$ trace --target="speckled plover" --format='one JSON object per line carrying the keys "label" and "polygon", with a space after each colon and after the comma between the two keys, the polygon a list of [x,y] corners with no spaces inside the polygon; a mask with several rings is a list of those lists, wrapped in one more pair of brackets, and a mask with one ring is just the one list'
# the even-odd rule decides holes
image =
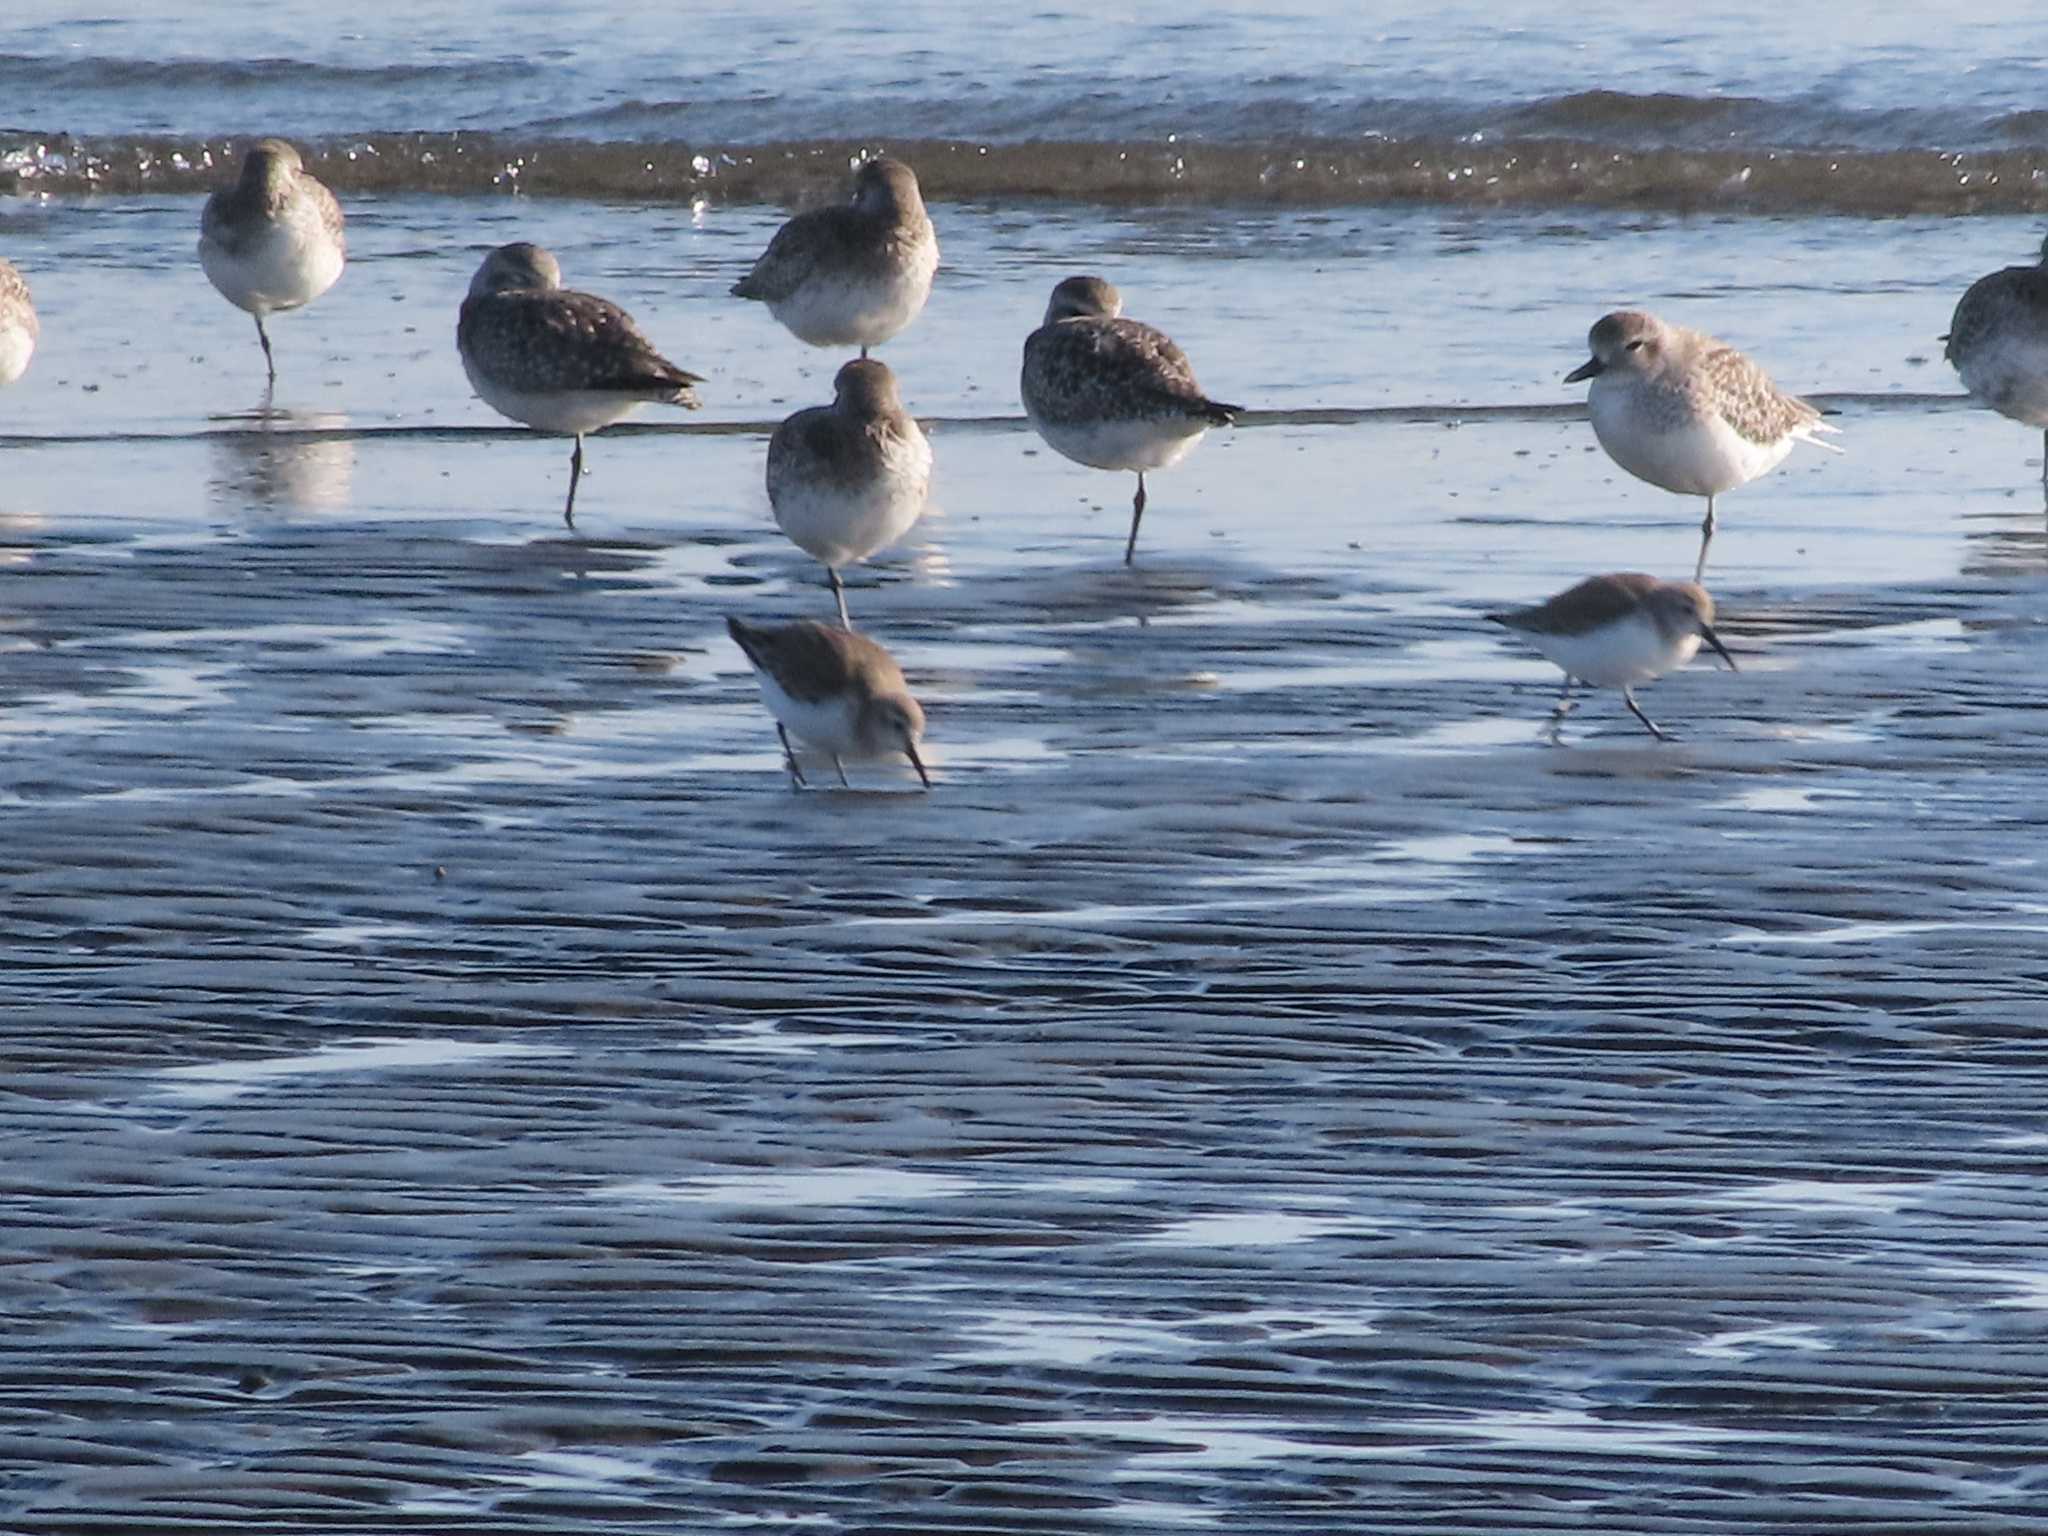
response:
{"label": "speckled plover", "polygon": [[862,356],[906,327],[925,307],[939,259],[938,242],[912,169],[903,162],[880,155],[857,168],[852,203],[801,213],[784,223],[746,277],[732,287],[734,296],[766,302],[773,317],[800,339],[816,347],[858,345]]}
{"label": "speckled plover", "polygon": [[1946,340],[1946,356],[1971,394],[2009,418],[2044,430],[2043,482],[2048,487],[2048,241],[2044,241],[2040,265],[2007,267],[1974,281],[1957,305]]}
{"label": "speckled plover", "polygon": [[1145,473],[1178,464],[1213,425],[1232,423],[1244,407],[1217,402],[1203,394],[1184,351],[1158,329],[1121,316],[1122,300],[1117,288],[1098,276],[1072,276],[1055,286],[1042,325],[1025,340],[1020,388],[1028,419],[1042,438],[1063,456],[1094,468],[1134,471],[1138,479],[1124,564],[1133,562],[1140,521],[1147,502]]}
{"label": "speckled plover", "polygon": [[224,297],[253,316],[266,362],[267,380],[274,385],[276,372],[265,316],[301,307],[327,291],[340,278],[347,258],[343,211],[327,187],[305,171],[299,151],[281,139],[263,139],[248,149],[236,184],[212,192],[203,208],[198,252],[206,276]]}
{"label": "speckled plover", "polygon": [[903,407],[892,372],[878,359],[859,359],[843,364],[835,379],[833,405],[800,410],[781,423],[771,438],[766,459],[766,489],[778,527],[799,547],[825,565],[843,626],[851,628],[840,569],[865,560],[900,539],[925,511],[932,465],[931,448],[914,418]]}
{"label": "speckled plover", "polygon": [[625,310],[606,299],[562,288],[559,262],[540,246],[518,241],[492,250],[479,266],[461,308],[456,338],[464,369],[478,396],[499,413],[541,431],[575,437],[564,520],[571,527],[578,483],[583,472],[583,436],[625,417],[650,401],[695,409],[702,404],[693,387],[703,380],[661,357]]}
{"label": "speckled plover", "polygon": [[39,323],[28,286],[17,269],[6,260],[0,258],[0,386],[10,385],[20,379],[28,366],[39,336]]}
{"label": "speckled plover", "polygon": [[1590,379],[1589,412],[1597,439],[1612,459],[1630,474],[1669,491],[1707,498],[1694,580],[1702,577],[1715,528],[1715,497],[1759,477],[1782,461],[1797,441],[1839,452],[1814,434],[1836,432],[1811,404],[1780,391],[1762,369],[1740,352],[1700,332],[1668,324],[1645,311],[1624,310],[1607,314],[1590,329],[1590,359],[1565,376],[1568,383]]}

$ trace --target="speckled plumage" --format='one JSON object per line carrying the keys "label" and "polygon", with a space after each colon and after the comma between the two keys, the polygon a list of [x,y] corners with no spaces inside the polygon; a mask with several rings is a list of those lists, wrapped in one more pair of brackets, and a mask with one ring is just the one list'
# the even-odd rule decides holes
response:
{"label": "speckled plumage", "polygon": [[0,258],[0,387],[16,382],[25,372],[39,337],[39,322],[26,281],[11,263]]}
{"label": "speckled plumage", "polygon": [[1125,563],[1130,563],[1145,502],[1144,473],[1179,463],[1212,425],[1232,423],[1243,407],[1217,402],[1204,395],[1185,352],[1161,331],[1121,315],[1121,295],[1100,277],[1075,276],[1056,285],[1042,325],[1025,340],[1019,389],[1028,419],[1042,438],[1060,454],[1090,467],[1135,472],[1140,478]]}
{"label": "speckled plumage", "polygon": [[758,674],[765,702],[775,717],[794,783],[804,782],[789,741],[790,732],[831,755],[844,784],[843,758],[870,758],[905,752],[928,789],[931,782],[916,748],[925,728],[924,716],[893,656],[879,644],[850,630],[806,620],[775,627],[751,625],[736,617],[727,617],[728,631]]}
{"label": "speckled plumage", "polygon": [[489,252],[475,275],[458,317],[457,342],[464,369],[480,398],[502,414],[542,431],[576,437],[565,520],[572,524],[577,482],[581,475],[583,435],[621,419],[647,402],[696,409],[702,404],[693,387],[704,381],[663,358],[623,308],[603,298],[561,287],[560,267],[553,255],[535,244],[516,242]]}
{"label": "speckled plumage", "polygon": [[1566,383],[1592,378],[1587,405],[1597,439],[1615,463],[1639,478],[1675,493],[1704,496],[1708,503],[1695,578],[1700,578],[1715,526],[1714,498],[1776,467],[1798,441],[1828,448],[1816,434],[1835,432],[1811,405],[1778,389],[1765,372],[1740,352],[1696,330],[1669,324],[1643,311],[1617,311],[1598,320],[1589,333],[1590,360],[1566,376]]}
{"label": "speckled plumage", "polygon": [[1978,279],[1968,288],[1954,311],[1944,353],[1971,394],[2010,419],[2044,429],[2044,482],[2048,482],[2048,242],[2044,242],[2040,265],[2008,267]]}
{"label": "speckled plumage", "polygon": [[532,394],[595,392],[637,395],[646,401],[695,408],[701,404],[693,388],[703,379],[676,366],[660,354],[627,312],[606,298],[560,287],[559,267],[551,253],[528,246],[537,255],[528,262],[530,284],[507,278],[508,286],[474,287],[460,308],[457,343],[468,365],[504,387]]}
{"label": "speckled plumage", "polygon": [[765,468],[766,489],[778,526],[801,548],[826,566],[843,625],[850,626],[839,569],[865,560],[902,538],[923,514],[928,494],[933,455],[920,426],[903,406],[892,372],[877,359],[848,361],[836,374],[834,404],[800,410],[782,422],[770,439]]}
{"label": "speckled plumage", "polygon": [[305,170],[298,150],[281,139],[263,139],[249,148],[236,183],[213,192],[203,205],[198,252],[206,276],[225,298],[254,317],[271,381],[275,379],[274,361],[265,323],[265,316],[302,307],[325,292],[339,279],[346,262],[345,220],[338,202],[326,186]]}
{"label": "speckled plumage", "polygon": [[766,303],[772,315],[801,340],[816,346],[859,345],[862,352],[889,339],[914,320],[927,302],[939,258],[938,242],[913,170],[904,163],[883,155],[864,163],[857,172],[852,202],[798,214],[782,225],[748,274],[731,288],[733,295]]}
{"label": "speckled plumage", "polygon": [[1490,614],[1486,618],[1519,633],[1565,672],[1564,690],[1545,730],[1554,738],[1572,704],[1573,681],[1620,688],[1628,708],[1656,736],[1666,735],[1637,705],[1631,689],[1691,660],[1704,638],[1734,670],[1736,665],[1712,627],[1715,609],[1711,596],[1695,582],[1663,581],[1638,571],[1594,575],[1538,605]]}

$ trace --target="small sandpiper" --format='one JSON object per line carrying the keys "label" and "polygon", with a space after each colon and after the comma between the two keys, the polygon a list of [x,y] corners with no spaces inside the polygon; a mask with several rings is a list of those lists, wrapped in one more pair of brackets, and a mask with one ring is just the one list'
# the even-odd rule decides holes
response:
{"label": "small sandpiper", "polygon": [[574,435],[564,519],[570,528],[583,462],[583,435],[614,423],[651,401],[695,410],[702,404],[693,387],[704,381],[662,357],[624,309],[602,298],[562,288],[560,265],[550,251],[518,241],[492,250],[478,268],[460,310],[457,337],[463,367],[478,396],[499,413],[545,433]]}
{"label": "small sandpiper", "polygon": [[1638,572],[1595,575],[1535,606],[1490,614],[1487,618],[1516,632],[1565,671],[1564,689],[1544,731],[1555,742],[1564,719],[1577,702],[1570,696],[1574,680],[1601,687],[1619,687],[1629,710],[1660,740],[1670,739],[1638,706],[1632,691],[1634,684],[1650,681],[1691,660],[1703,639],[1735,670],[1735,662],[1713,630],[1714,600],[1697,582],[1662,581]]}
{"label": "small sandpiper", "polygon": [[2003,415],[2044,431],[2043,482],[2048,487],[2048,241],[2044,241],[2040,265],[2009,267],[1976,280],[1964,294],[1954,313],[1945,353],[1970,393]]}
{"label": "small sandpiper", "polygon": [[1025,340],[1020,388],[1028,419],[1045,442],[1067,458],[1091,467],[1136,472],[1137,486],[1124,563],[1130,566],[1146,501],[1145,472],[1170,467],[1186,456],[1212,425],[1232,423],[1244,407],[1216,402],[1203,394],[1184,351],[1158,329],[1122,316],[1119,290],[1099,276],[1071,276],[1055,286],[1042,325]]}
{"label": "small sandpiper", "polygon": [[820,347],[858,344],[861,356],[904,329],[925,307],[939,260],[939,246],[913,170],[900,160],[881,155],[862,164],[856,173],[852,203],[796,214],[779,229],[748,275],[730,289],[735,296],[766,302],[773,317],[802,341]]}
{"label": "small sandpiper", "polygon": [[840,568],[861,562],[899,540],[925,511],[932,465],[931,447],[914,418],[904,409],[893,374],[879,359],[860,359],[845,363],[835,376],[833,405],[803,409],[784,420],[770,439],[766,463],[766,488],[777,524],[792,541],[826,567],[843,627],[851,628]]}
{"label": "small sandpiper", "polygon": [[0,387],[19,381],[26,371],[39,336],[39,323],[27,284],[17,269],[5,259],[0,259]]}
{"label": "small sandpiper", "polygon": [[1567,384],[1592,379],[1588,405],[1597,440],[1613,460],[1631,474],[1668,491],[1707,498],[1694,581],[1701,580],[1715,526],[1715,497],[1758,477],[1784,460],[1796,441],[1840,452],[1814,435],[1836,431],[1811,404],[1780,391],[1762,369],[1740,352],[1700,332],[1668,324],[1647,312],[1626,310],[1607,314],[1590,329],[1591,359],[1564,377]]}
{"label": "small sandpiper", "polygon": [[234,305],[252,314],[264,355],[269,383],[275,384],[276,372],[265,316],[301,307],[327,291],[340,277],[347,257],[342,208],[327,187],[305,171],[299,151],[281,139],[263,139],[248,150],[236,185],[214,191],[204,204],[198,249],[202,267],[215,288]]}
{"label": "small sandpiper", "polygon": [[755,669],[765,703],[775,718],[793,788],[806,785],[790,734],[829,755],[844,787],[848,786],[843,759],[874,759],[903,752],[928,790],[932,783],[918,750],[925,723],[923,710],[908,690],[901,668],[881,645],[855,632],[808,620],[775,627],[753,625],[728,616],[727,629]]}

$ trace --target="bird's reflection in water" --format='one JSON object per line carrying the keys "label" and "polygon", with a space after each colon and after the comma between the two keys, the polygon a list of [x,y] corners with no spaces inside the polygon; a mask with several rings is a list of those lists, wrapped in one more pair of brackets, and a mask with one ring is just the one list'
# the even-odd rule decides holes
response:
{"label": "bird's reflection in water", "polygon": [[211,489],[215,501],[226,506],[278,512],[316,512],[340,510],[351,498],[356,446],[346,414],[273,409],[265,405],[247,414],[214,418],[209,440],[213,458]]}

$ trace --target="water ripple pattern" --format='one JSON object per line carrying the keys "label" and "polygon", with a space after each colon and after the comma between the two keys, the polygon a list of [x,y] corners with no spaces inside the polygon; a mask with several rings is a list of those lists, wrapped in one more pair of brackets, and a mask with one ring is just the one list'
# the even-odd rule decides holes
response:
{"label": "water ripple pattern", "polygon": [[[2048,1533],[2048,1075],[2039,790],[2048,737],[2048,542],[2028,435],[1986,411],[1923,408],[1945,296],[2021,226],[1801,221],[1613,231],[1547,221],[1055,212],[1021,233],[997,210],[942,207],[952,271],[899,358],[912,406],[937,414],[938,504],[906,541],[855,575],[854,612],[899,657],[928,711],[935,788],[865,765],[852,792],[794,793],[726,617],[824,617],[830,596],[768,517],[759,426],[828,375],[712,298],[730,275],[693,255],[760,232],[587,204],[470,216],[432,198],[366,208],[351,278],[297,327],[303,393],[252,414],[246,339],[166,240],[190,209],[150,200],[43,209],[23,227],[71,262],[0,454],[0,976],[0,1527],[23,1532],[1124,1532]],[[1604,697],[1541,745],[1556,672],[1481,620],[1599,568],[1689,565],[1698,515],[1613,470],[1557,384],[1618,272],[1652,303],[1754,344],[1795,387],[1843,397],[1843,461],[1796,463],[1727,500],[1713,574],[1738,672],[1688,667],[1644,696],[1681,740],[1660,746]],[[514,232],[568,247],[659,335],[692,334],[726,432],[609,435],[568,537],[545,487],[555,448],[499,433],[461,387],[449,334],[471,253]],[[1038,451],[979,358],[1013,359],[1056,251],[1132,276],[1215,379],[1269,410],[1158,483],[1138,565],[1123,569],[1121,492]],[[1446,320],[1452,290],[1490,305],[1476,337]],[[162,323],[124,353],[119,315],[147,301]],[[1430,414],[1427,402],[1545,408]]]}

